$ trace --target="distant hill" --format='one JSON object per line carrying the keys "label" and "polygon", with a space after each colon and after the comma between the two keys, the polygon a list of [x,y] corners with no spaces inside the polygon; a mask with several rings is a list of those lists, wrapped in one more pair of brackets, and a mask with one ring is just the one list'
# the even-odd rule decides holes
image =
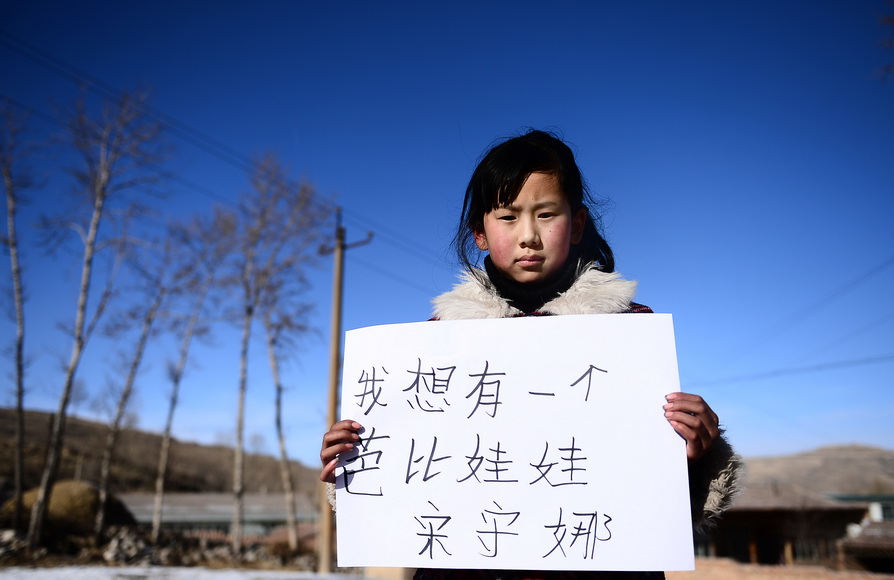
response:
{"label": "distant hill", "polygon": [[[220,445],[204,445],[176,440],[172,442],[166,489],[173,492],[226,492],[232,489],[233,448]],[[112,489],[113,493],[153,491],[161,439],[160,434],[128,429],[120,433],[112,469]],[[108,431],[107,425],[70,416],[66,423],[66,434],[59,475],[60,479],[80,479],[98,481],[101,457]],[[26,414],[26,451],[25,488],[35,487],[39,484],[50,429],[50,413],[29,410]],[[278,460],[268,455],[246,454],[245,492],[277,492],[282,490]],[[15,410],[0,408],[0,482],[6,479],[6,493],[10,492],[14,474]],[[318,491],[317,471],[293,460],[290,466],[297,493],[315,496]]]}
{"label": "distant hill", "polygon": [[894,450],[859,445],[826,446],[803,453],[783,456],[746,458],[747,482],[763,482],[772,481],[793,483],[814,491],[825,493],[894,494]]}
{"label": "distant hill", "polygon": [[[818,492],[845,493],[894,493],[894,450],[859,445],[828,446],[795,455],[745,458],[748,482],[772,481],[793,483]],[[204,445],[174,440],[167,485],[169,491],[192,492],[226,492],[232,489],[233,448],[220,445]],[[153,491],[161,438],[159,434],[127,429],[121,433],[112,472],[114,493]],[[108,429],[105,424],[70,417],[67,422],[67,435],[59,477],[98,481],[101,455]],[[49,430],[50,413],[29,411],[26,418],[26,488],[39,485]],[[271,456],[248,454],[246,461],[246,492],[282,492],[278,461]],[[13,481],[14,410],[0,408],[0,480]],[[318,490],[317,471],[296,461],[290,464],[297,492],[313,496]]]}

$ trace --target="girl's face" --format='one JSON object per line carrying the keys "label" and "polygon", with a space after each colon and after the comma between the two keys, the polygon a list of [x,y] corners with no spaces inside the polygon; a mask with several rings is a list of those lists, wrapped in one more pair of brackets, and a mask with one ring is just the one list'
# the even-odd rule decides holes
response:
{"label": "girl's face", "polygon": [[586,209],[581,209],[573,214],[556,176],[544,173],[532,173],[526,180],[517,197],[510,205],[498,208],[485,214],[483,221],[483,230],[474,233],[477,248],[488,252],[495,267],[506,276],[519,283],[532,283],[548,281],[561,271],[569,255],[571,245],[580,242],[586,218]]}

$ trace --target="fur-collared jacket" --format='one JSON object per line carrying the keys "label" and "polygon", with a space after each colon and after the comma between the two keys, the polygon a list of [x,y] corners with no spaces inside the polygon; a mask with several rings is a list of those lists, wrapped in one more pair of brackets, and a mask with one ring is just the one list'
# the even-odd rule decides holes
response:
{"label": "fur-collared jacket", "polygon": [[[704,456],[689,465],[689,482],[693,524],[697,531],[711,528],[719,516],[729,507],[741,484],[743,468],[742,460],[733,450],[722,434]],[[637,282],[623,279],[619,273],[605,273],[594,267],[584,267],[569,289],[544,304],[536,313],[551,315],[621,313],[630,312],[651,312],[651,310],[633,302]],[[433,299],[434,319],[449,320],[501,318],[520,316],[524,314],[500,295],[484,270],[474,270],[463,274],[461,281],[451,290]]]}

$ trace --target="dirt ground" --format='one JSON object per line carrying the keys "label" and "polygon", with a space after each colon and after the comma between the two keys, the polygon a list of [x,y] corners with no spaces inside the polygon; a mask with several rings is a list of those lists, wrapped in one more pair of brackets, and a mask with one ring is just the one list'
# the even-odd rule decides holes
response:
{"label": "dirt ground", "polygon": [[666,576],[668,580],[846,580],[883,580],[894,579],[894,574],[875,574],[866,572],[848,571],[836,571],[816,566],[771,566],[742,564],[726,559],[706,559],[696,558],[696,570],[692,572],[667,572]]}

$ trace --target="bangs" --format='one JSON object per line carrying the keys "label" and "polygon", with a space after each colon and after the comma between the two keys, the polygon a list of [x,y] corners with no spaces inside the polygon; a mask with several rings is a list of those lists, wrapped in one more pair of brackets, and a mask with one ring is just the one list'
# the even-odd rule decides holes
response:
{"label": "bangs", "polygon": [[494,195],[488,211],[491,211],[511,205],[516,199],[527,180],[533,173],[541,173],[554,176],[561,182],[559,174],[554,171],[535,169],[535,170],[513,176],[508,178],[496,188],[496,195]]}
{"label": "bangs", "polygon": [[487,173],[492,179],[491,183],[480,188],[479,193],[482,197],[483,206],[488,212],[513,203],[530,175],[534,173],[542,173],[556,176],[564,193],[564,186],[561,160],[552,152],[530,143],[520,141],[512,143],[494,152],[492,158],[484,160],[490,167]]}

